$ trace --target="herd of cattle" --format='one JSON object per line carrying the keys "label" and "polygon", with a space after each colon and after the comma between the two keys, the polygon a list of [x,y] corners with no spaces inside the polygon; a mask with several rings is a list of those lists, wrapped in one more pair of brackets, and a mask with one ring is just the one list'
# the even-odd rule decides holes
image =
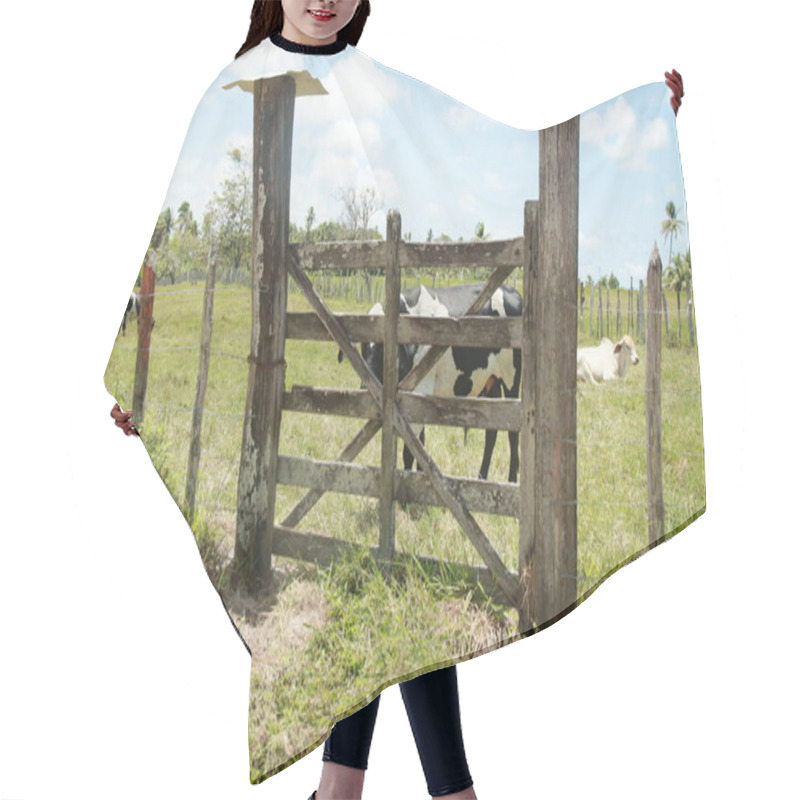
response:
{"label": "herd of cattle", "polygon": [[[522,359],[520,349],[494,349],[455,345],[449,349],[419,383],[415,391],[421,394],[445,397],[519,398]],[[399,313],[413,316],[436,317],[462,317],[482,290],[482,284],[464,284],[434,289],[421,285],[401,291]],[[630,365],[640,362],[632,338],[626,334],[615,344],[605,337],[598,346],[579,348],[577,352],[577,379],[592,384],[624,378]],[[519,317],[522,312],[522,297],[516,289],[502,285],[475,315],[501,317]],[[429,348],[425,345],[401,344],[398,349],[399,380],[403,379]],[[362,343],[361,351],[367,365],[378,380],[383,381],[383,343]],[[487,479],[498,431],[487,429],[479,478]],[[518,432],[509,431],[510,457],[508,482],[516,482],[519,467]],[[134,292],[129,298],[120,328],[123,336],[130,317],[140,318],[141,302],[139,295]],[[406,446],[403,455],[404,467],[409,470],[413,465],[413,456]],[[379,302],[370,310],[369,315],[383,315],[383,307]],[[418,433],[424,444],[424,427],[418,427]]]}
{"label": "herd of cattle", "polygon": [[[439,360],[417,386],[415,391],[422,394],[447,397],[464,397],[519,398],[519,393],[522,361],[520,349],[508,350],[453,345]],[[400,313],[417,316],[460,317],[467,311],[482,289],[482,284],[464,284],[455,286],[431,289],[422,285],[403,290],[400,297]],[[577,379],[593,384],[625,377],[629,366],[639,361],[632,338],[627,334],[615,344],[605,337],[598,346],[577,349]],[[522,299],[517,289],[500,286],[476,314],[480,316],[511,317],[522,316]],[[401,381],[428,350],[427,345],[403,344],[398,347],[398,377]],[[383,345],[379,343],[365,343],[360,347],[366,364],[381,382],[383,377]],[[487,479],[497,435],[496,431],[486,429],[484,452],[479,474],[480,479]],[[509,431],[510,457],[508,482],[516,482],[519,467],[518,432]],[[413,455],[404,446],[403,460],[406,470],[413,466]],[[369,311],[370,315],[383,315],[383,308],[379,302]],[[424,443],[424,428],[419,428],[418,433]]]}

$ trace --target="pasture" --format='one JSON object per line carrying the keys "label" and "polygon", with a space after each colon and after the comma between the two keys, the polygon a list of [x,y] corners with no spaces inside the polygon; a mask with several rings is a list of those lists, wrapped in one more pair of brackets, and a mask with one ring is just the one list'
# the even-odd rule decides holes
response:
{"label": "pasture", "polygon": [[[373,685],[371,675],[410,677],[408,664],[449,664],[449,653],[471,654],[507,642],[516,635],[516,613],[466,588],[457,573],[434,579],[412,566],[399,578],[387,581],[368,556],[353,556],[325,570],[276,556],[277,587],[268,597],[248,598],[238,590],[226,566],[233,553],[238,476],[250,346],[250,286],[223,283],[216,288],[211,361],[204,417],[195,531],[211,577],[246,639],[262,636],[271,639],[270,664],[254,665],[250,746],[263,755],[263,763],[282,763],[298,742],[327,736],[327,715],[302,723],[284,716],[302,694],[313,709],[321,697],[336,695],[334,704],[345,716]],[[645,438],[644,343],[635,340],[642,363],[631,368],[625,380],[578,388],[578,597],[584,599],[606,577],[648,546]],[[203,295],[201,283],[157,287],[142,441],[179,506],[183,502],[198,361]],[[676,533],[706,507],[699,373],[696,349],[664,346],[662,356],[662,392],[665,529]],[[482,561],[446,507],[412,506],[397,509],[397,551],[478,566]],[[371,547],[378,541],[378,500],[327,493],[303,521],[304,530]],[[362,425],[362,420],[283,412],[280,454],[332,461]],[[328,342],[286,341],[286,384],[357,389],[360,382],[348,364],[337,362],[338,347]],[[476,477],[483,450],[483,431],[426,426],[426,446],[445,474]],[[135,325],[117,338],[105,382],[123,408],[131,408],[135,359]],[[517,519],[475,514],[507,568],[517,570],[519,527]],[[508,438],[499,433],[489,480],[506,481],[508,466]],[[322,289],[331,311],[367,312],[365,301]],[[280,520],[304,493],[299,487],[278,486],[276,518]],[[380,436],[372,440],[355,463],[380,465]],[[289,312],[310,310],[298,292],[289,292]],[[594,344],[587,321],[578,343]],[[382,300],[380,278],[373,278],[373,298]],[[300,685],[295,676],[312,672],[315,678]],[[676,310],[674,293],[668,293],[671,316]],[[627,290],[622,291],[622,308],[627,310]],[[363,629],[374,631],[365,642]]]}

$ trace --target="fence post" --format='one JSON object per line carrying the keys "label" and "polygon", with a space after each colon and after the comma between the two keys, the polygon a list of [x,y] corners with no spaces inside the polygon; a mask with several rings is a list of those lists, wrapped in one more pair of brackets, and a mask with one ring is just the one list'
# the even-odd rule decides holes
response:
{"label": "fence post", "polygon": [[397,457],[397,448],[394,424],[394,408],[396,400],[398,377],[398,323],[400,292],[399,250],[401,238],[401,216],[397,210],[391,209],[387,215],[386,249],[387,255],[385,282],[384,334],[382,404],[382,414],[383,422],[381,444],[380,508],[379,558],[389,562],[394,555],[395,533],[394,481]]}
{"label": "fence post", "polygon": [[646,418],[647,440],[646,450],[647,462],[649,534],[649,542],[651,547],[664,537],[664,512],[661,449],[661,281],[662,261],[655,245],[648,264],[647,285],[648,307],[647,311],[646,386]]}
{"label": "fence post", "polygon": [[[535,509],[536,498],[532,488],[525,492],[525,487],[533,487],[536,481],[535,462],[535,396],[536,366],[535,355],[537,314],[536,303],[537,262],[539,250],[539,202],[530,200],[525,202],[523,232],[524,241],[523,256],[522,362],[524,366],[521,373],[520,398],[522,409],[522,424],[519,437],[520,459],[520,501],[519,518],[520,530],[518,567],[521,586],[521,604],[519,614],[519,630],[523,632],[534,627]],[[593,289],[590,285],[590,299]]]}
{"label": "fence post", "polygon": [[604,328],[603,305],[603,298],[602,285],[598,285],[598,303],[597,322],[598,336],[602,339],[605,335]]}
{"label": "fence post", "polygon": [[138,338],[133,401],[133,419],[137,425],[141,425],[144,420],[151,334],[153,314],[155,282],[155,252],[151,249],[147,255],[142,277],[140,296],[141,305],[138,320]]}
{"label": "fence post", "polygon": [[296,87],[294,79],[289,74],[254,81],[253,180],[252,317],[248,383],[237,498],[236,563],[252,590],[259,581],[270,582],[281,402],[284,385],[286,308],[292,138]]}
{"label": "fence post", "polygon": [[647,334],[644,317],[644,306],[645,302],[644,297],[644,283],[640,278],[639,285],[639,289],[637,303],[637,338],[646,344]]}
{"label": "fence post", "polygon": [[204,405],[207,386],[213,325],[213,314],[216,268],[216,260],[215,247],[213,242],[208,254],[204,300],[199,363],[188,461],[185,500],[185,512],[189,521],[193,520],[195,511],[197,480],[201,449],[201,439]]}
{"label": "fence post", "polygon": [[594,336],[594,282],[590,286],[590,301],[589,320],[590,336],[593,340]]}
{"label": "fence post", "polygon": [[[577,345],[578,211],[579,165],[579,116],[539,132],[539,204],[536,258],[526,253],[524,300],[529,318],[522,324],[533,357],[526,360],[522,373],[524,402],[523,421],[524,452],[529,449],[533,438],[533,452],[524,455],[520,492],[524,505],[521,509],[519,567],[521,594],[519,629],[521,633],[554,621],[575,603],[577,592],[577,473],[576,450],[577,409],[575,356]],[[528,413],[534,417],[532,438]],[[533,526],[525,521],[532,511]],[[531,221],[526,213],[526,232]],[[533,410],[529,405],[533,393]]]}
{"label": "fence post", "polygon": [[630,282],[630,286],[628,294],[628,309],[627,334],[635,335],[633,312],[633,301],[634,291],[633,278],[631,275]]}

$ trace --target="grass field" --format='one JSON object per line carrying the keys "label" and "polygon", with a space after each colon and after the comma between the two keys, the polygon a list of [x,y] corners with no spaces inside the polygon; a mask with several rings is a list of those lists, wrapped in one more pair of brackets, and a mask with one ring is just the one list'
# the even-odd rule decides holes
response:
{"label": "grass field", "polygon": [[[276,558],[276,589],[263,598],[246,597],[227,582],[225,566],[233,550],[237,480],[247,379],[250,306],[249,288],[222,284],[215,294],[213,350],[206,401],[195,532],[212,578],[254,652],[251,721],[251,747],[254,781],[264,778],[301,749],[310,750],[326,736],[331,716],[343,716],[380,689],[379,680],[408,678],[422,666],[441,665],[508,641],[516,634],[516,613],[414,570],[388,583],[367,557],[355,556],[327,570]],[[596,386],[578,386],[578,585],[580,598],[647,545],[644,377],[644,345],[636,341],[641,361],[623,380]],[[178,504],[183,505],[191,419],[199,357],[203,284],[158,288],[142,440]],[[698,354],[686,347],[664,347],[662,357],[664,493],[667,532],[678,531],[706,506]],[[447,509],[413,506],[397,511],[397,547],[401,551],[469,564],[483,563]],[[281,453],[331,461],[360,427],[363,421],[286,412],[282,418]],[[368,546],[378,542],[377,500],[328,494],[300,524],[304,529]],[[292,384],[357,388],[359,381],[350,367],[337,361],[338,347],[330,343],[288,341],[286,387]],[[459,429],[428,426],[425,445],[446,474],[476,477],[483,449],[483,431]],[[106,373],[106,385],[124,408],[131,408],[136,342],[134,329],[118,339]],[[517,570],[518,524],[515,520],[481,514],[475,515],[507,567]],[[508,470],[508,437],[499,435],[489,479],[504,481]],[[305,490],[280,486],[276,513],[281,519]],[[378,466],[381,460],[377,435],[356,462]],[[335,297],[328,301],[333,311],[366,311],[364,304]],[[300,295],[290,294],[289,311],[308,310]],[[590,344],[587,320],[580,344]],[[627,291],[623,291],[622,308],[627,310]]]}

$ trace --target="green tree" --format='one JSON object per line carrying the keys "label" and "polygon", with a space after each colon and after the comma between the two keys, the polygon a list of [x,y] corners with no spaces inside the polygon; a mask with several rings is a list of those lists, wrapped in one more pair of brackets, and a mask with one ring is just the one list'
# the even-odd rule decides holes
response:
{"label": "green tree", "polygon": [[691,281],[691,263],[688,251],[686,255],[676,254],[671,260],[664,273],[664,284],[666,289],[672,289],[676,292],[677,300],[678,334],[678,343],[680,343],[681,337],[681,292],[688,291]]}
{"label": "green tree", "polygon": [[207,212],[204,221],[204,231],[216,242],[218,262],[227,266],[227,276],[229,280],[249,263],[251,251],[252,216],[252,171],[248,156],[242,148],[234,148],[227,153],[230,159],[230,173],[207,206]]}
{"label": "green tree", "polygon": [[164,272],[170,279],[173,284],[177,277],[193,271],[201,272],[205,271],[208,252],[207,242],[197,236],[197,224],[193,222],[184,229],[178,227],[170,238],[163,253]]}
{"label": "green tree", "polygon": [[190,233],[197,237],[198,232],[197,228],[197,224],[193,216],[190,205],[188,201],[184,201],[179,208],[175,227],[178,232],[185,233]]}

